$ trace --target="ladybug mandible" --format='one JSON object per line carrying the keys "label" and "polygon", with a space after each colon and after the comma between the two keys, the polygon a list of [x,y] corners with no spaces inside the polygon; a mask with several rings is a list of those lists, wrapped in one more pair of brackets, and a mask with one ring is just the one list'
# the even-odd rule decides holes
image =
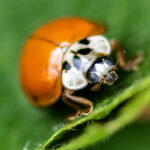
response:
{"label": "ladybug mandible", "polygon": [[[99,90],[101,85],[104,84],[112,85],[114,81],[118,79],[118,75],[116,74],[117,66],[118,65],[123,69],[128,71],[131,70],[137,70],[137,65],[141,62],[143,58],[141,53],[137,53],[135,57],[130,60],[126,59],[124,51],[119,42],[115,40],[109,40],[104,36],[105,28],[103,25],[94,23],[89,21],[85,19],[77,18],[65,18],[61,19],[55,20],[43,26],[36,31],[29,39],[25,45],[21,56],[20,65],[20,77],[23,89],[33,104],[39,106],[46,106],[50,105],[54,103],[61,97],[64,102],[71,107],[77,111],[66,119],[69,120],[73,120],[78,117],[83,115],[87,115],[91,112],[93,108],[93,104],[90,100],[80,97],[73,95],[75,91],[83,89],[90,85],[92,91],[96,91]],[[114,63],[111,58],[112,51],[116,50],[117,63]],[[85,108],[81,109],[81,105],[85,106]]]}

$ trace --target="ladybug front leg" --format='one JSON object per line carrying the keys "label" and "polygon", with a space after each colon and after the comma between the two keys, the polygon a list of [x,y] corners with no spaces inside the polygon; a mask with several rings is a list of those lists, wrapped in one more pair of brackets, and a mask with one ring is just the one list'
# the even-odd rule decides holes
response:
{"label": "ladybug front leg", "polygon": [[140,51],[136,53],[135,57],[131,59],[127,59],[126,57],[126,53],[122,46],[121,45],[117,40],[112,40],[114,39],[110,40],[110,42],[112,49],[118,51],[116,52],[117,58],[117,62],[120,66],[121,68],[127,71],[133,70],[137,70],[138,69],[137,65],[142,62],[143,58],[143,51]]}
{"label": "ladybug front leg", "polygon": [[[67,117],[67,121],[76,119],[77,118],[83,115],[87,115],[92,112],[93,107],[93,103],[89,100],[84,98],[72,95],[75,92],[65,89],[62,95],[62,98],[65,103],[69,106],[76,110],[77,111],[73,114]],[[78,104],[85,106],[87,108],[81,109],[81,108]]]}
{"label": "ladybug front leg", "polygon": [[99,91],[101,86],[104,81],[105,80],[102,80],[99,82],[90,89],[92,91]]}
{"label": "ladybug front leg", "polygon": [[73,120],[78,117],[81,116],[81,107],[77,104],[69,100],[66,96],[62,96],[62,99],[64,103],[73,109],[77,111],[76,112],[70,115],[66,118],[66,121]]}

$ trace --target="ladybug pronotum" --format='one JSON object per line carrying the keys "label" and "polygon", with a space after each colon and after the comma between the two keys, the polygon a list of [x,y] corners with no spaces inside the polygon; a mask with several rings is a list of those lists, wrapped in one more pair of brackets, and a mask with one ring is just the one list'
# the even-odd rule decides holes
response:
{"label": "ladybug pronotum", "polygon": [[[87,115],[91,112],[93,108],[93,104],[90,100],[74,95],[74,92],[85,88],[90,84],[90,90],[95,91],[99,90],[101,85],[104,84],[112,85],[114,81],[118,79],[118,75],[116,74],[117,66],[118,65],[123,69],[128,71],[131,70],[137,70],[137,66],[142,60],[142,53],[137,53],[135,57],[131,60],[127,60],[123,49],[117,40],[109,40],[104,36],[105,28],[103,25],[94,23],[89,21],[85,19],[77,18],[64,18],[62,19],[55,20],[43,26],[36,31],[29,39],[25,45],[22,54],[20,64],[20,77],[23,88],[30,100],[34,105],[41,106],[46,106],[50,105],[54,103],[60,98],[69,106],[76,110],[75,113],[67,117],[67,120],[73,120],[78,117],[83,115]],[[113,51],[116,51],[117,62],[115,63],[111,60],[111,55]],[[81,108],[81,105],[85,106],[85,109]]]}

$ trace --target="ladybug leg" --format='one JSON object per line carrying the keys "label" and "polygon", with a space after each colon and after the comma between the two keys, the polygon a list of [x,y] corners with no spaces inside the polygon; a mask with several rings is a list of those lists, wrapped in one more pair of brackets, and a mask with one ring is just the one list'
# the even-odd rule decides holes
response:
{"label": "ladybug leg", "polygon": [[101,86],[104,81],[105,80],[101,80],[98,84],[94,85],[90,90],[93,91],[99,91]]}
{"label": "ladybug leg", "polygon": [[77,111],[76,112],[70,115],[66,118],[66,121],[74,120],[76,118],[80,116],[81,116],[81,112],[80,114],[81,110],[81,109],[79,105],[75,103],[74,103],[71,101],[66,98],[68,97],[63,96],[62,99],[64,103],[73,109]]}
{"label": "ladybug leg", "polygon": [[138,69],[137,65],[143,61],[144,54],[143,51],[141,51],[137,52],[134,58],[128,60],[126,57],[126,53],[122,46],[121,45],[117,40],[112,40],[114,39],[110,40],[111,45],[113,50],[116,50],[117,51],[116,56],[117,54],[117,61],[121,68],[127,71],[133,70],[137,70]]}
{"label": "ladybug leg", "polygon": [[66,98],[68,97],[63,96],[62,99],[64,103],[70,107],[75,110],[80,110],[81,109],[79,105],[75,103],[74,103],[71,101]]}
{"label": "ladybug leg", "polygon": [[[69,90],[67,90],[65,89],[63,94],[62,97],[63,101],[68,105],[74,109],[78,110],[74,113],[75,114],[69,116],[67,119],[67,121],[76,119],[77,118],[83,115],[87,115],[92,112],[93,107],[93,103],[87,99],[80,97],[72,95],[74,92]],[[79,104],[84,106],[87,108],[81,109],[81,107],[78,107],[80,106],[76,104]]]}
{"label": "ladybug leg", "polygon": [[67,97],[62,96],[64,97],[62,99],[64,103],[73,109],[77,111],[76,112],[72,114],[67,116],[66,121],[75,120],[73,119],[77,118],[81,116],[81,109],[79,105],[74,103],[66,98]]}

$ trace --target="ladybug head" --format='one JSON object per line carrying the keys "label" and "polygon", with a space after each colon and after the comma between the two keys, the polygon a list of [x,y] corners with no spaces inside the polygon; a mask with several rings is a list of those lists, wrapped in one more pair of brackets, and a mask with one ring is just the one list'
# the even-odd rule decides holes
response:
{"label": "ladybug head", "polygon": [[88,79],[89,83],[94,84],[94,85],[100,83],[98,82],[102,82],[106,84],[111,85],[113,84],[116,79],[117,81],[118,76],[115,71],[116,70],[116,66],[112,60],[108,57],[101,57],[97,59],[91,66],[88,70],[86,74],[86,78]]}

